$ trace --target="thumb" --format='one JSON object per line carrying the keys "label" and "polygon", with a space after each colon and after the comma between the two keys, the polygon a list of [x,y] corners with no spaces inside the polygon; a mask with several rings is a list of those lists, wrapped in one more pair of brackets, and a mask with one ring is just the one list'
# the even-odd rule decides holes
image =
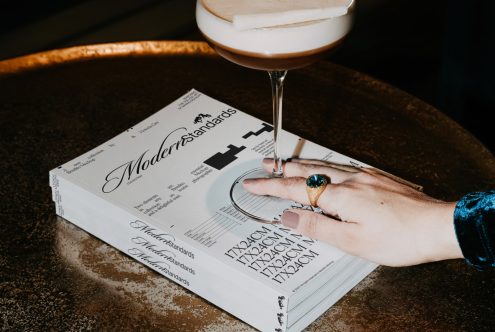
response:
{"label": "thumb", "polygon": [[357,224],[342,222],[321,214],[305,210],[286,210],[282,216],[282,224],[287,227],[292,229],[296,232],[310,238],[330,244],[344,250],[348,249],[348,244],[353,242],[353,238],[356,236],[354,231]]}

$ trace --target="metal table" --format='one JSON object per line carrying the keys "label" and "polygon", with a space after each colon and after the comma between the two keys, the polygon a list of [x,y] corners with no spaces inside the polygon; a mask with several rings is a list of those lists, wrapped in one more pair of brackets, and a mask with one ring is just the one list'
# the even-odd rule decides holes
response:
{"label": "metal table", "polygon": [[[33,331],[113,330],[120,331],[250,331],[249,326],[181,287],[157,274],[55,215],[48,180],[48,171],[109,139],[153,113],[193,88],[267,121],[271,121],[271,104],[269,84],[266,73],[239,67],[219,58],[205,43],[161,41],[92,45],[40,53],[0,62],[0,153],[0,330]],[[360,73],[323,61],[304,69],[291,71],[287,77],[284,128],[310,140],[424,186],[426,193],[442,199],[455,200],[468,191],[493,188],[495,183],[495,158],[481,143],[457,124],[429,105],[399,90]],[[309,327],[308,331],[353,331],[432,330],[445,331],[488,330],[495,322],[494,272],[478,272],[459,260],[401,268],[380,267]]]}

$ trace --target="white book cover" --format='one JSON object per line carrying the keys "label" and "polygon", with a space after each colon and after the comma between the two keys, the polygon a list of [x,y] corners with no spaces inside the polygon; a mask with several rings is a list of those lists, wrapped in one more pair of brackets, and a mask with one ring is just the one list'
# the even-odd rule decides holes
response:
{"label": "white book cover", "polygon": [[[273,130],[270,125],[243,112],[192,89],[182,97],[128,130],[88,152],[50,171],[50,180],[57,213],[66,219],[179,284],[187,288],[260,330],[267,331],[300,330],[309,324],[374,269],[376,265],[348,255],[329,245],[298,235],[280,225],[265,225],[247,218],[232,207],[229,195],[230,187],[239,175],[261,165],[261,158],[272,156]],[[358,167],[367,166],[357,161],[284,131],[282,135],[282,156],[316,159]],[[288,207],[299,207],[295,202],[280,201]],[[254,204],[264,205],[264,198],[260,196]]]}

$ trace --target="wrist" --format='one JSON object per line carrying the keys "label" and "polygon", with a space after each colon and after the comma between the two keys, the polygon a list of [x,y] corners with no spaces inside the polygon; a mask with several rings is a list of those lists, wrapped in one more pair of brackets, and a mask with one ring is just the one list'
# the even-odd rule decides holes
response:
{"label": "wrist", "polygon": [[456,202],[449,202],[444,205],[442,213],[443,220],[442,218],[443,239],[441,243],[442,248],[439,249],[442,256],[438,259],[455,259],[464,258],[456,235],[454,224],[454,213],[456,206]]}
{"label": "wrist", "polygon": [[423,252],[424,262],[430,262],[451,259],[455,259],[463,257],[457,238],[454,225],[454,213],[456,205],[456,202],[435,202],[427,209],[428,217],[424,218],[427,224],[423,224],[424,229],[422,232],[425,238],[423,242]]}

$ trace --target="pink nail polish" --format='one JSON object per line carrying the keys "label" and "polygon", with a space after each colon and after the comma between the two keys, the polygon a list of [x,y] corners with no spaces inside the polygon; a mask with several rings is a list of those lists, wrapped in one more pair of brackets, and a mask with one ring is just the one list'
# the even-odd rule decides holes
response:
{"label": "pink nail polish", "polygon": [[263,164],[267,164],[269,165],[273,164],[274,160],[273,158],[264,158],[262,161]]}
{"label": "pink nail polish", "polygon": [[283,213],[282,218],[282,224],[287,227],[292,228],[297,228],[297,227],[299,223],[299,215],[295,213],[290,211],[287,211]]}

